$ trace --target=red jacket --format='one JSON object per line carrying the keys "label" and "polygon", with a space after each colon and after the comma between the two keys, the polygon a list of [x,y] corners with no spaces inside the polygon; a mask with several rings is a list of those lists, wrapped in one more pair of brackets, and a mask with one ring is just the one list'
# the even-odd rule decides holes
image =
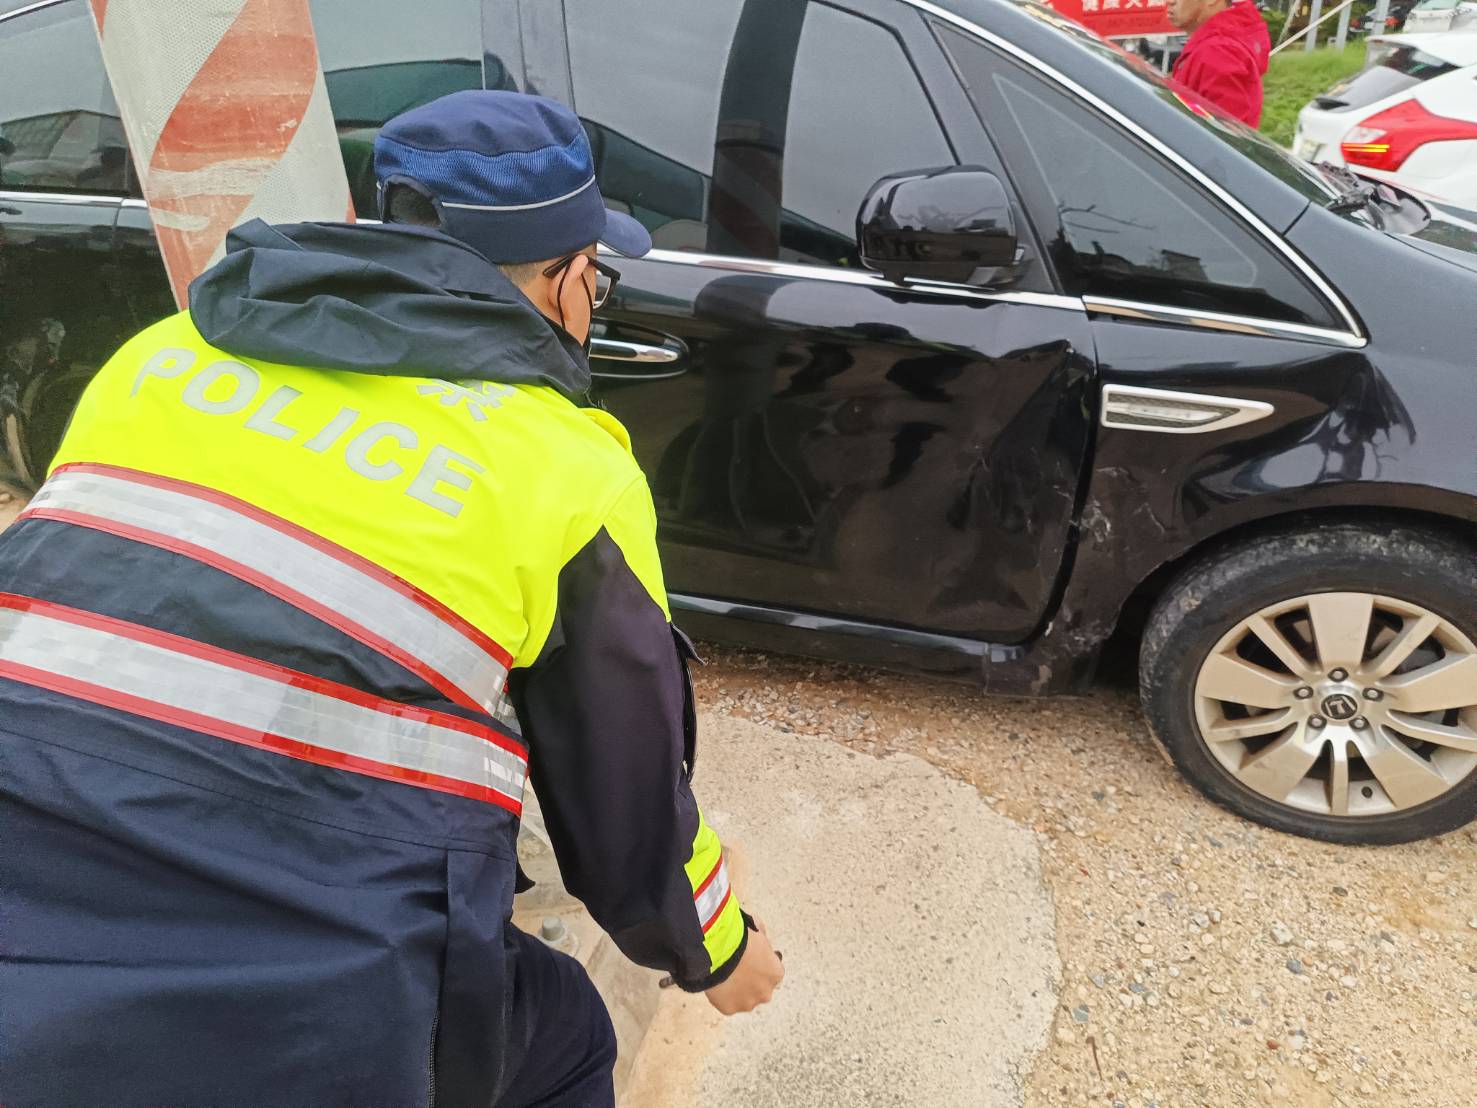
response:
{"label": "red jacket", "polygon": [[1259,126],[1263,104],[1262,76],[1267,70],[1271,44],[1266,23],[1251,0],[1234,0],[1233,4],[1204,23],[1191,34],[1173,70],[1175,79],[1203,99],[1252,127]]}

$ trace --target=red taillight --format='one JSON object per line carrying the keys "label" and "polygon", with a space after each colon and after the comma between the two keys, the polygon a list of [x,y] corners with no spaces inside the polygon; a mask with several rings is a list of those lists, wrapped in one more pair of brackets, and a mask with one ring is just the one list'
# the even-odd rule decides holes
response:
{"label": "red taillight", "polygon": [[1387,171],[1396,171],[1415,150],[1426,143],[1477,138],[1477,123],[1437,115],[1427,110],[1416,99],[1410,99],[1367,119],[1347,133],[1341,143],[1343,159],[1351,165]]}

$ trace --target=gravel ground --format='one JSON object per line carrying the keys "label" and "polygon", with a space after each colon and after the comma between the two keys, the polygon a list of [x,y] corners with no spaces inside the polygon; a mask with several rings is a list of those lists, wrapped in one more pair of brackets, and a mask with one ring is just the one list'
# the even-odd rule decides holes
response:
{"label": "gravel ground", "polygon": [[1477,1093],[1477,826],[1425,843],[1378,849],[1340,848],[1263,830],[1211,805],[1180,780],[1148,739],[1131,690],[1112,683],[1086,698],[1037,701],[986,698],[960,685],[709,648],[710,665],[695,675],[703,709],[826,738],[863,753],[912,752],[975,787],[996,811],[1034,830],[1040,838],[1045,878],[1054,899],[1063,979],[1050,1042],[1026,1080],[1025,1105],[1133,1108],[1262,1104],[1471,1108]]}

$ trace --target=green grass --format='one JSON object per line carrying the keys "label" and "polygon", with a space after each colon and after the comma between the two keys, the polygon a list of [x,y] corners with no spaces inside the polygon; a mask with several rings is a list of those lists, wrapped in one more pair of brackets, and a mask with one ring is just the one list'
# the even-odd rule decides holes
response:
{"label": "green grass", "polygon": [[1365,44],[1361,41],[1347,45],[1342,51],[1322,47],[1310,53],[1304,50],[1301,42],[1295,43],[1272,58],[1264,82],[1264,110],[1260,130],[1267,137],[1283,145],[1290,145],[1294,134],[1297,114],[1312,98],[1324,92],[1337,81],[1358,71],[1364,63]]}

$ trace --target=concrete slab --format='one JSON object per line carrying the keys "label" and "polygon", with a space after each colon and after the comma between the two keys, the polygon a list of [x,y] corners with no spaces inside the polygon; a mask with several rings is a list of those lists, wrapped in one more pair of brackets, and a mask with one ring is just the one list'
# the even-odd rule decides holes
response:
{"label": "concrete slab", "polygon": [[825,740],[790,734],[743,720],[706,715],[702,721],[696,787],[708,818],[734,850],[735,882],[746,905],[765,920],[787,963],[787,979],[773,1004],[752,1015],[722,1021],[701,998],[666,992],[622,1099],[627,1108],[687,1108],[739,1104],[749,1108],[815,1108],[904,1105],[937,1108],[1004,1108],[1022,1104],[1022,1081],[1032,1055],[1045,1045],[1060,979],[1052,903],[1044,889],[1036,835],[990,810],[974,790],[913,756],[870,757]]}

